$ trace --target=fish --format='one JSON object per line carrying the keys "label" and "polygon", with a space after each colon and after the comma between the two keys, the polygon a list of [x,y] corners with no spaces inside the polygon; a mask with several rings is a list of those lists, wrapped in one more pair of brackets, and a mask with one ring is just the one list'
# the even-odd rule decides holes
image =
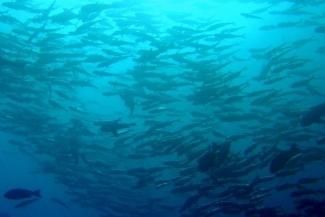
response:
{"label": "fish", "polygon": [[56,0],[54,0],[51,4],[48,9],[43,12],[42,16],[39,17],[40,20],[45,22],[39,27],[41,28],[36,29],[29,37],[27,41],[29,43],[31,43],[33,40],[34,39],[38,37],[42,32],[44,32],[48,24],[48,17],[50,13],[53,9],[54,6],[56,2]]}
{"label": "fish", "polygon": [[4,194],[4,197],[11,200],[19,200],[33,197],[37,197],[39,198],[41,197],[40,192],[40,190],[37,190],[33,191],[25,189],[20,188],[16,188],[8,191]]}
{"label": "fish", "polygon": [[210,147],[210,150],[209,150],[198,159],[198,168],[200,172],[205,172],[211,169],[214,165],[216,157],[216,144],[212,144],[214,145]]}
{"label": "fish", "polygon": [[25,200],[23,201],[14,206],[14,208],[20,208],[28,206],[34,203],[39,200],[41,199],[37,198],[33,198],[35,199]]}
{"label": "fish", "polygon": [[109,132],[113,134],[113,135],[117,137],[121,130],[124,130],[136,125],[135,123],[122,123],[121,124],[120,119],[111,121],[96,122],[95,124],[100,126],[100,130],[103,132]]}
{"label": "fish", "polygon": [[[218,216],[289,217],[316,216],[316,209],[321,210],[323,198],[308,204],[299,214],[289,213],[285,203],[275,201],[269,204],[270,199],[286,195],[296,205],[296,201],[306,196],[324,196],[308,189],[319,191],[316,187],[321,185],[324,179],[308,178],[311,172],[302,169],[312,169],[325,159],[322,143],[323,126],[301,127],[301,119],[309,111],[301,110],[301,105],[310,101],[324,98],[321,76],[324,70],[321,61],[325,51],[322,39],[325,13],[317,5],[324,7],[324,0],[250,0],[222,1],[225,7],[214,1],[195,7],[195,16],[188,10],[178,14],[179,8],[173,8],[171,13],[161,13],[157,10],[145,10],[152,7],[135,0],[119,0],[115,3],[89,3],[81,1],[77,5],[57,4],[52,0],[47,3],[37,4],[30,0],[4,0],[5,4],[0,3],[0,24],[6,27],[0,34],[0,131],[18,137],[7,144],[41,160],[37,173],[50,173],[77,204],[99,210],[101,217],[116,216],[156,216],[209,217]],[[48,198],[48,202],[64,211],[71,205],[63,198]],[[303,151],[295,153],[288,148],[279,149],[281,145],[296,142],[305,146]],[[33,196],[17,202],[16,208],[29,206],[39,198]],[[219,16],[220,10],[237,8],[230,12],[228,16]],[[209,145],[218,139],[233,141],[219,144]],[[18,11],[27,12],[34,9],[36,13],[19,16]],[[253,42],[261,33],[263,37],[258,44]],[[204,13],[207,6],[213,13]],[[166,201],[166,196],[176,200]],[[203,16],[197,14],[203,8]],[[248,6],[244,8],[235,2]],[[100,117],[112,119],[95,119]]]}
{"label": "fish", "polygon": [[308,78],[306,78],[295,82],[291,84],[291,87],[295,88],[300,87],[308,86],[313,79],[315,78],[314,75],[312,75]]}
{"label": "fish", "polygon": [[92,20],[98,16],[101,12],[110,8],[112,6],[108,4],[93,3],[91,4],[87,4],[82,6],[80,9],[78,16],[79,19],[84,22],[87,21]]}
{"label": "fish", "polygon": [[263,18],[260,17],[250,13],[241,13],[241,16],[252,19],[262,20]]}
{"label": "fish", "polygon": [[51,21],[51,22],[63,25],[68,24],[69,24],[70,20],[77,18],[77,15],[70,10],[66,9],[62,9],[64,10],[60,13],[54,15],[50,17]]}
{"label": "fish", "polygon": [[2,6],[15,10],[19,11],[23,11],[31,13],[39,13],[41,10],[33,8],[31,5],[25,5],[24,2],[19,1],[15,1],[13,2],[6,2],[2,3]]}
{"label": "fish", "polygon": [[16,69],[24,69],[28,63],[24,61],[18,60],[11,60],[0,57],[0,65],[3,67],[10,67]]}
{"label": "fish", "polygon": [[0,21],[1,23],[5,23],[11,25],[18,25],[18,24],[22,25],[22,24],[19,20],[12,16],[4,14],[1,14],[0,17]]}
{"label": "fish", "polygon": [[218,146],[215,142],[209,149],[209,150],[198,159],[198,168],[200,172],[206,172],[212,169],[213,168],[217,168],[223,165],[227,160],[230,150],[230,146],[231,142],[227,141],[223,143],[219,145]]}
{"label": "fish", "polygon": [[263,13],[267,11],[272,7],[274,6],[271,5],[261,8],[255,10],[250,13],[252,14],[258,14]]}
{"label": "fish", "polygon": [[300,122],[303,127],[306,127],[311,125],[315,123],[325,123],[325,120],[321,119],[325,117],[325,102],[323,103],[322,103],[310,108],[302,117]]}
{"label": "fish", "polygon": [[286,164],[293,158],[301,153],[301,150],[298,148],[296,144],[293,144],[289,150],[282,151],[274,157],[272,161],[271,162],[269,169],[271,173],[276,173],[280,171],[285,168]]}

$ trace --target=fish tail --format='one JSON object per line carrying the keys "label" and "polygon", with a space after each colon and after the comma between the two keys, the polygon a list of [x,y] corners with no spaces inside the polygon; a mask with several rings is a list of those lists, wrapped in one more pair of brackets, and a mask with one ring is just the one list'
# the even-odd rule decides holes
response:
{"label": "fish tail", "polygon": [[33,192],[33,195],[37,197],[41,197],[40,190],[37,190]]}

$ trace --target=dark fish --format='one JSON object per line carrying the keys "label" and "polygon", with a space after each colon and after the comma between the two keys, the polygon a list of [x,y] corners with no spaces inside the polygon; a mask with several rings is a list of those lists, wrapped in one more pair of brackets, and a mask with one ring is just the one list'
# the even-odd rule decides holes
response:
{"label": "dark fish", "polygon": [[214,166],[216,157],[216,153],[214,151],[210,151],[206,153],[202,156],[201,157],[198,161],[198,167],[199,171],[204,172],[205,172],[209,170]]}
{"label": "dark fish", "polygon": [[303,79],[295,82],[291,84],[291,87],[295,88],[300,87],[304,87],[309,85],[310,83],[314,78],[313,74],[312,76],[311,76],[308,78]]}
{"label": "dark fish", "polygon": [[301,120],[301,125],[305,127],[308,126],[312,125],[314,123],[325,123],[325,121],[321,119],[323,118],[321,117],[325,117],[325,102],[324,102],[309,109],[303,116]]}
{"label": "dark fish", "polygon": [[40,192],[40,190],[33,191],[25,189],[15,188],[17,189],[12,189],[6,192],[4,195],[5,198],[13,200],[17,200],[29,198],[34,197],[41,197]]}
{"label": "dark fish", "polygon": [[33,198],[35,199],[25,200],[23,201],[14,206],[14,208],[20,208],[25,207],[39,200],[39,198]]}
{"label": "dark fish", "polygon": [[215,167],[219,167],[224,164],[227,160],[230,150],[231,141],[227,141],[219,145],[215,144],[212,145],[209,150],[198,159],[198,168],[200,172],[205,172]]}
{"label": "dark fish", "polygon": [[40,11],[39,9],[35,9],[31,6],[29,5],[25,5],[24,2],[20,3],[20,1],[15,1],[13,2],[6,2],[2,3],[2,6],[7,7],[7,8],[19,11],[23,11],[33,13],[39,13]]}
{"label": "dark fish", "polygon": [[82,6],[79,12],[79,13],[78,17],[84,22],[91,20],[92,20],[98,16],[101,12],[110,8],[111,6],[107,4],[93,3],[94,4],[89,4]]}
{"label": "dark fish", "polygon": [[289,160],[301,153],[301,152],[297,147],[295,143],[289,150],[283,151],[278,154],[271,162],[270,167],[270,172],[273,173],[279,172],[281,170],[285,167]]}
{"label": "dark fish", "polygon": [[242,16],[247,18],[254,19],[262,20],[262,18],[253,14],[249,13],[241,13]]}
{"label": "dark fish", "polygon": [[56,14],[51,17],[51,21],[54,23],[61,24],[61,25],[68,24],[70,21],[71,20],[77,17],[77,15],[70,10],[66,9],[62,9],[64,10],[60,13]]}
{"label": "dark fish", "polygon": [[254,149],[255,151],[258,146],[258,143],[254,143],[248,147],[244,150],[244,154],[247,155],[253,152],[254,152]]}
{"label": "dark fish", "polygon": [[267,6],[263,8],[257,9],[251,12],[251,14],[258,14],[263,13],[267,11],[272,7],[274,6],[271,5],[269,6]]}
{"label": "dark fish", "polygon": [[8,67],[16,69],[24,69],[27,64],[28,63],[23,61],[17,60],[11,60],[0,57],[0,63],[1,67]]}
{"label": "dark fish", "polygon": [[110,132],[115,136],[117,136],[121,130],[124,130],[130,128],[131,126],[135,126],[135,124],[133,123],[121,123],[120,120],[116,120],[112,121],[107,121],[94,123],[97,125],[100,125],[100,128],[102,132]]}
{"label": "dark fish", "polygon": [[32,42],[33,39],[37,37],[43,32],[44,32],[48,23],[48,17],[50,13],[53,9],[54,6],[56,2],[56,0],[54,0],[47,10],[46,9],[41,17],[40,17],[42,21],[45,20],[42,26],[31,34],[27,41],[28,43]]}
{"label": "dark fish", "polygon": [[12,25],[22,24],[19,20],[14,17],[10,16],[11,15],[1,14],[0,17],[0,22],[7,24]]}

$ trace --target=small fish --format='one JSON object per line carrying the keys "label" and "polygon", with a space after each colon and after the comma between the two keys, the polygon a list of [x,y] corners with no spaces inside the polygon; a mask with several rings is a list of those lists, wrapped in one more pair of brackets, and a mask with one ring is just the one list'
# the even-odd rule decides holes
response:
{"label": "small fish", "polygon": [[311,81],[315,78],[313,74],[312,76],[311,76],[308,78],[303,79],[295,82],[291,84],[291,87],[295,88],[302,87],[309,85]]}
{"label": "small fish", "polygon": [[19,200],[34,197],[41,197],[40,192],[40,190],[31,191],[26,189],[16,188],[17,189],[12,189],[8,191],[4,194],[4,197],[11,200]]}
{"label": "small fish", "polygon": [[302,152],[298,149],[296,144],[294,144],[289,150],[283,151],[278,154],[272,161],[270,165],[270,172],[272,173],[276,173],[283,169],[285,167],[289,160],[293,158],[301,153]]}
{"label": "small fish", "polygon": [[39,198],[33,198],[35,199],[25,200],[23,201],[14,206],[14,208],[20,208],[25,207],[39,200]]}
{"label": "small fish", "polygon": [[206,153],[199,159],[198,164],[199,171],[204,172],[205,172],[211,169],[214,165],[215,157],[215,153],[213,152],[210,152]]}
{"label": "small fish", "polygon": [[97,122],[94,124],[99,125],[102,132],[111,132],[114,136],[118,136],[121,132],[119,131],[126,129],[131,128],[129,127],[135,126],[135,123],[121,123],[119,119],[111,121]]}
{"label": "small fish", "polygon": [[200,172],[206,172],[212,169],[213,168],[217,168],[224,164],[227,160],[230,152],[231,142],[227,140],[223,143],[218,145],[215,142],[209,149],[209,150],[198,159],[198,168]]}
{"label": "small fish", "polygon": [[247,18],[254,19],[262,20],[262,18],[253,14],[247,13],[241,13],[242,16]]}

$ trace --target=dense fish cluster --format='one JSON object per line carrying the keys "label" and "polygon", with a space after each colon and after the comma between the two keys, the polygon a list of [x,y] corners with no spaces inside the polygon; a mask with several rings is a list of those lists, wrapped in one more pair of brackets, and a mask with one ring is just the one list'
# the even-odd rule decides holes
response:
{"label": "dense fish cluster", "polygon": [[[315,169],[324,167],[325,155],[325,73],[325,0],[247,0],[211,2],[193,1],[193,7],[214,11],[213,16],[199,17],[175,3],[175,8],[168,13],[150,1],[119,0],[115,1],[81,1],[70,7],[59,1],[8,1],[2,1],[0,8],[0,130],[15,136],[8,142],[39,161],[40,173],[53,174],[56,180],[67,187],[66,193],[78,204],[98,210],[101,217],[147,217],[171,216],[194,217],[236,216],[259,217],[325,217],[325,172],[310,173]],[[236,8],[238,17],[218,18],[218,6],[233,3],[250,6]],[[52,201],[68,207],[55,197]],[[10,192],[7,197],[16,197],[15,192]],[[28,203],[32,203],[39,198],[34,198]]]}

